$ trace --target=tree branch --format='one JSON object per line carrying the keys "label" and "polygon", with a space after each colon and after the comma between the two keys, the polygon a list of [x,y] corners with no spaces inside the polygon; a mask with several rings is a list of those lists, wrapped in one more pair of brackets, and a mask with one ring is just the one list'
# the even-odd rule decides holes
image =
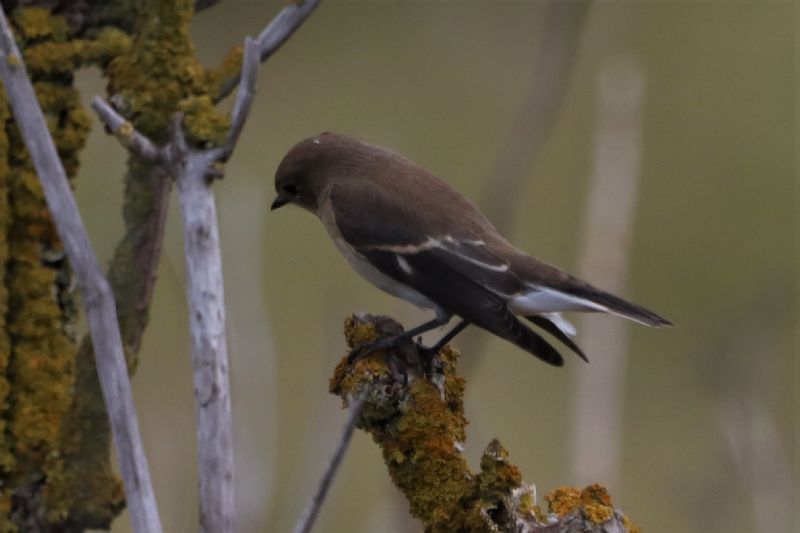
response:
{"label": "tree branch", "polygon": [[350,413],[338,446],[324,474],[319,483],[317,490],[307,506],[303,516],[294,529],[294,533],[308,533],[312,529],[333,480],[344,457],[355,429],[365,405],[365,399],[359,398],[350,408]]}
{"label": "tree branch", "polygon": [[[619,510],[615,509],[606,490],[597,484],[582,489],[560,488],[545,496],[547,511],[537,506],[535,489],[523,481],[519,469],[509,462],[509,454],[497,440],[491,441],[483,453],[478,473],[470,469],[463,454],[466,422],[463,409],[464,379],[454,374],[459,353],[447,346],[433,358],[431,376],[422,376],[417,369],[429,366],[422,365],[414,343],[409,341],[395,349],[379,352],[352,365],[344,357],[337,367],[331,380],[331,392],[345,400],[356,397],[365,398],[365,407],[357,426],[370,434],[381,449],[392,480],[408,499],[412,515],[421,520],[426,532],[487,531],[557,533],[579,533],[633,532],[637,530]],[[352,316],[345,323],[345,332],[350,349],[402,331],[402,327],[389,317]]]}
{"label": "tree branch", "polygon": [[166,167],[174,177],[183,218],[192,360],[198,435],[197,445],[200,493],[200,521],[202,531],[217,533],[233,532],[234,508],[233,479],[233,445],[230,407],[228,353],[225,320],[224,291],[217,217],[211,179],[220,173],[213,164],[226,161],[232,153],[243,129],[255,94],[259,61],[263,61],[278,49],[318,5],[319,0],[307,0],[302,4],[285,7],[261,34],[258,39],[246,38],[241,83],[233,108],[230,128],[222,146],[204,150],[196,150],[189,146],[183,128],[182,114],[175,115],[172,126],[172,137],[168,145],[158,148],[102,99],[95,98],[93,106],[99,117],[127,149],[143,157]]}
{"label": "tree branch", "polygon": [[92,101],[91,107],[108,129],[119,141],[124,147],[145,160],[154,163],[164,162],[165,158],[162,150],[158,147],[148,138],[136,130],[133,125],[118,113],[101,97],[95,96]]}
{"label": "tree branch", "polygon": [[46,200],[54,219],[68,258],[76,276],[97,356],[97,367],[118,451],[125,488],[134,528],[138,532],[160,532],[161,528],[145,455],[142,445],[125,361],[112,291],[98,264],[79,214],[62,165],[50,134],[4,12],[0,6],[0,72],[14,115],[40,179]]}
{"label": "tree branch", "polygon": [[251,108],[256,89],[259,63],[259,45],[257,41],[248,36],[244,42],[244,52],[242,66],[242,82],[239,86],[237,97],[231,112],[231,125],[225,142],[218,156],[220,160],[225,161],[230,157],[240,136]]}
{"label": "tree branch", "polygon": [[[260,34],[256,40],[258,45],[259,59],[262,63],[269,59],[303,23],[319,5],[320,0],[301,0],[284,8]],[[221,100],[228,96],[239,83],[243,75],[239,73],[222,84],[216,99]]]}

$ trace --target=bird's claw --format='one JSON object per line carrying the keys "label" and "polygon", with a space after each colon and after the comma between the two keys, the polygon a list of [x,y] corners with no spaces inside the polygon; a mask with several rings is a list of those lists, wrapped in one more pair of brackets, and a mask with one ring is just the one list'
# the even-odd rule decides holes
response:
{"label": "bird's claw", "polygon": [[348,363],[351,365],[365,358],[376,351],[390,347],[394,344],[394,339],[381,338],[375,341],[361,345],[353,349],[348,356]]}

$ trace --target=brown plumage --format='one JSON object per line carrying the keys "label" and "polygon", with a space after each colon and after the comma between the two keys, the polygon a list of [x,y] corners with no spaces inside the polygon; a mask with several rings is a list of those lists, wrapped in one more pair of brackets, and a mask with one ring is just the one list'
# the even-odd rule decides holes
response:
{"label": "brown plumage", "polygon": [[525,316],[584,358],[582,351],[567,337],[569,325],[558,316],[559,311],[589,311],[610,313],[651,326],[671,325],[667,320],[654,313],[594,287],[557,268],[530,257],[509,243],[471,202],[445,182],[398,153],[339,134],[325,133],[300,142],[285,155],[275,174],[276,196],[273,209],[292,202],[316,214],[352,267],[379,288],[422,307],[433,309],[439,318],[413,330],[415,334],[447,322],[453,315],[491,332],[556,366],[564,362],[556,350],[515,316]]}

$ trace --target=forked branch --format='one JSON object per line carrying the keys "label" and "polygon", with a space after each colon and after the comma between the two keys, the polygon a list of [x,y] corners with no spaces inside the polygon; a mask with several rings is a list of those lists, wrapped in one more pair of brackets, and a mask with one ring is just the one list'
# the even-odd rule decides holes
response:
{"label": "forked branch", "polygon": [[259,64],[277,50],[302,23],[318,4],[319,0],[307,0],[301,4],[286,6],[256,40],[249,37],[245,40],[242,73],[234,79],[230,91],[241,80],[231,115],[231,125],[222,146],[197,150],[186,141],[181,114],[173,119],[171,140],[164,146],[158,146],[136,129],[110,105],[98,97],[94,99],[92,107],[106,126],[128,150],[157,165],[162,165],[175,180],[184,224],[187,294],[189,309],[191,348],[197,420],[197,445],[200,494],[200,522],[204,531],[218,533],[233,531],[234,510],[233,481],[233,446],[230,404],[228,355],[226,331],[222,265],[216,209],[212,187],[213,179],[221,176],[220,164],[228,160],[238,141],[251,108],[256,88]]}

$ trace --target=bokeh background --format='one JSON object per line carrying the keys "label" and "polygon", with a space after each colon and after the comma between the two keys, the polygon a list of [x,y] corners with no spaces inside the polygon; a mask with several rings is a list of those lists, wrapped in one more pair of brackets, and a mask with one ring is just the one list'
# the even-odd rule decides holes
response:
{"label": "bokeh background", "polygon": [[[533,1],[327,1],[261,71],[255,107],[224,179],[215,185],[221,221],[232,370],[240,532],[289,532],[303,510],[337,441],[346,415],[337,399],[327,393],[327,380],[344,350],[341,321],[354,310],[390,314],[409,326],[425,318],[423,313],[374,289],[349,269],[315,218],[294,208],[268,213],[274,170],[285,151],[301,138],[326,130],[344,132],[399,150],[451,183],[481,205],[493,192],[506,200],[507,236],[521,248],[566,270],[578,271],[586,246],[587,210],[599,136],[599,79],[622,63],[638,73],[642,99],[633,109],[636,191],[629,238],[608,248],[625,250],[628,275],[622,294],[671,318],[679,327],[660,331],[632,325],[627,330],[625,370],[614,391],[621,398],[617,473],[607,482],[617,504],[648,532],[797,532],[795,493],[797,436],[797,297],[798,63],[800,12],[792,1],[706,1],[602,2],[592,6],[581,28],[567,83],[542,146],[519,170],[517,186],[508,189],[491,174],[509,141],[526,151],[527,141],[508,134],[531,96],[549,4]],[[502,341],[475,334],[460,338],[463,372],[468,378],[466,409],[470,422],[466,451],[473,464],[491,438],[498,437],[540,495],[560,485],[587,483],[573,469],[575,398],[581,394],[577,374],[593,369],[572,356],[564,369],[550,368]],[[194,422],[180,219],[172,209],[149,328],[133,387],[166,532],[197,530]],[[421,530],[386,474],[377,446],[357,433],[317,524],[320,532],[396,532]],[[100,257],[108,258],[121,233],[121,182],[125,153],[97,127],[84,156],[76,194]],[[211,66],[246,35],[258,33],[282,6],[281,1],[225,1],[196,17],[194,36],[200,56]],[[103,80],[89,70],[79,79],[86,98],[103,93]],[[131,530],[125,514],[115,522],[114,532]],[[603,347],[586,345],[590,359]],[[601,325],[615,318],[590,317]]]}

